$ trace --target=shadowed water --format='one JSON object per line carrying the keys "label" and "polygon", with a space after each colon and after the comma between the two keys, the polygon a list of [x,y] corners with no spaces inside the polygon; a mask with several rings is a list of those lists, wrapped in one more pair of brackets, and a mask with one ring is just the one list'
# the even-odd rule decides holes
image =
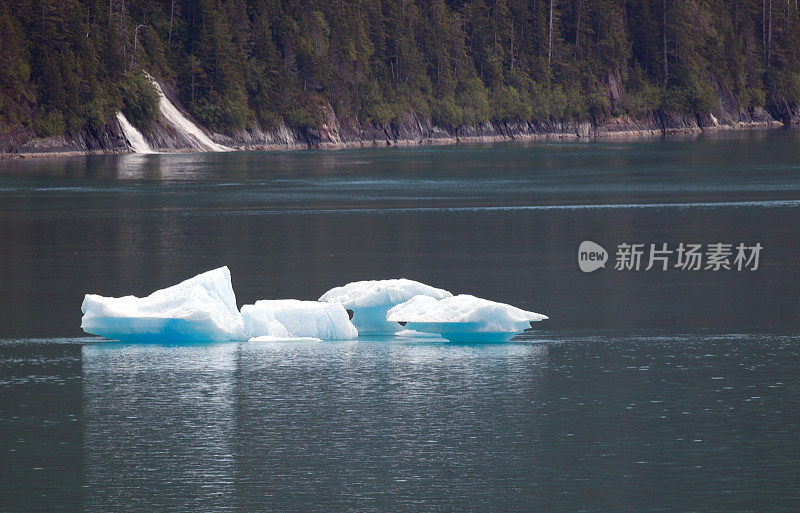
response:
{"label": "shadowed water", "polygon": [[800,498],[797,437],[800,421],[799,338],[774,336],[568,337],[548,332],[532,343],[469,345],[367,341],[336,343],[215,344],[194,346],[7,344],[2,345],[3,500],[8,511],[32,510],[135,511],[430,511],[794,511]]}
{"label": "shadowed water", "polygon": [[[143,155],[0,163],[0,507],[0,511],[630,511],[795,511],[800,499],[800,373],[800,286],[800,216],[800,139],[795,132],[777,132],[678,142],[509,145],[332,152],[166,155]],[[456,344],[365,339],[338,343],[126,345],[79,338],[82,294],[142,295],[222,264],[230,267],[239,305],[263,298],[315,299],[329,288],[354,280],[405,276],[458,292],[467,292],[547,314],[551,319],[510,344]],[[618,243],[759,242],[765,247],[757,272],[614,271],[614,249]],[[577,268],[577,247],[583,239],[598,242],[612,253],[607,268],[586,275]]]}
{"label": "shadowed water", "polygon": [[[357,280],[404,276],[457,292],[471,293],[550,315],[549,328],[711,329],[726,332],[793,331],[800,320],[800,268],[797,264],[800,251],[800,135],[791,131],[739,135],[706,140],[627,143],[509,145],[331,152],[144,155],[54,160],[0,162],[0,284],[0,334],[8,337],[81,335],[78,308],[85,293],[143,295],[211,268],[229,265],[240,305],[264,298],[316,299],[331,287]],[[577,249],[582,240],[596,241],[609,250],[611,267],[618,243],[743,243],[764,245],[758,272],[612,272],[611,268],[586,276],[577,267]]]}

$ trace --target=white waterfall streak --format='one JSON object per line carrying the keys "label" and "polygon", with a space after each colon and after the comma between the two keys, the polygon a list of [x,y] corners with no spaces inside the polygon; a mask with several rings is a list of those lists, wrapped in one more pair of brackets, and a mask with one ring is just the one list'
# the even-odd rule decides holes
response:
{"label": "white waterfall streak", "polygon": [[197,126],[184,116],[181,112],[165,95],[159,83],[150,76],[150,80],[157,89],[160,97],[160,111],[164,121],[181,134],[191,148],[200,151],[206,151],[215,152],[230,151],[230,148],[216,143],[209,137]]}
{"label": "white waterfall streak", "polygon": [[122,112],[118,112],[116,116],[123,134],[134,153],[153,153],[143,135],[128,121]]}

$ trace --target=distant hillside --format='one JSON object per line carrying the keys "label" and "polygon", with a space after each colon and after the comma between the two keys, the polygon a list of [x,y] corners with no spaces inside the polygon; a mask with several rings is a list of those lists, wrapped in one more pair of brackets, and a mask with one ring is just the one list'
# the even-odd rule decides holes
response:
{"label": "distant hillside", "polygon": [[332,114],[355,133],[363,126],[400,128],[412,116],[455,134],[459,128],[493,124],[604,123],[611,119],[660,119],[661,126],[680,116],[729,115],[733,120],[766,110],[781,122],[800,118],[800,13],[797,0],[305,0],[6,0],[0,4],[0,132],[42,137],[81,133],[102,136],[119,109],[146,135],[158,119],[157,94],[139,70],[144,70],[173,87],[185,110],[214,133],[233,135],[244,130],[273,130],[284,126],[296,131],[318,130]]}

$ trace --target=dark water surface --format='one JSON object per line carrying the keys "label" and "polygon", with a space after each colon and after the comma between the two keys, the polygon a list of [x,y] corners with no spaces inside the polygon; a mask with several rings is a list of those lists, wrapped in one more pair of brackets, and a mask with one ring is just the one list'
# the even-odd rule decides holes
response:
{"label": "dark water surface", "polygon": [[[786,511],[797,511],[800,494],[800,136],[792,131],[735,135],[695,141],[511,145],[333,152],[161,155],[0,162],[0,511]],[[540,329],[511,344],[473,345],[375,340],[311,344],[121,345],[78,338],[82,294],[143,295],[219,265],[229,265],[240,305],[261,298],[315,299],[330,287],[359,279],[407,277],[549,314]],[[760,243],[763,247],[758,271],[614,271],[615,247],[621,243]],[[611,254],[606,268],[584,275],[577,266],[577,247],[585,239],[602,244]]]}

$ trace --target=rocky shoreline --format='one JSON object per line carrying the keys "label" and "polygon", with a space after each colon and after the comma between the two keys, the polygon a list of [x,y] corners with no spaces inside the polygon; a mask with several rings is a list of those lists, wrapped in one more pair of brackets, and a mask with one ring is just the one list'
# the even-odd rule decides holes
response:
{"label": "rocky shoreline", "polygon": [[[765,130],[794,127],[774,120],[740,122],[708,126],[661,128],[632,126],[624,122],[613,126],[603,125],[596,127],[588,123],[573,124],[574,130],[542,131],[513,130],[504,125],[503,130],[488,130],[484,127],[470,127],[450,133],[444,130],[435,130],[428,134],[421,133],[415,137],[353,139],[337,137],[337,134],[320,130],[327,137],[319,137],[315,134],[297,134],[295,138],[279,141],[266,139],[261,141],[241,136],[235,138],[218,134],[212,135],[215,141],[227,145],[234,151],[280,151],[333,150],[390,147],[438,146],[464,144],[485,144],[505,142],[639,140],[653,139],[662,137],[693,136],[749,130]],[[113,155],[134,153],[126,144],[123,137],[119,135],[119,143],[100,148],[84,143],[85,139],[78,137],[64,137],[30,140],[20,150],[0,153],[0,159],[58,158],[97,155]],[[167,147],[156,149],[160,153],[183,153],[197,151],[189,148]]]}
{"label": "rocky shoreline", "polygon": [[[662,129],[652,128],[613,130],[595,129],[587,131],[563,132],[526,132],[485,134],[423,136],[419,138],[344,140],[329,140],[310,143],[301,140],[296,142],[265,142],[231,146],[232,151],[285,151],[333,150],[393,147],[438,146],[465,144],[486,144],[506,142],[585,141],[596,141],[613,140],[624,141],[647,140],[664,137],[685,137],[752,130],[766,130],[790,128],[783,123],[774,120],[762,122],[749,122],[701,128],[678,128]],[[104,148],[90,148],[77,145],[71,148],[60,143],[66,138],[53,138],[49,139],[37,139],[33,145],[26,145],[23,151],[7,152],[0,153],[0,159],[62,158],[67,157],[129,154],[133,153],[128,146],[117,145]],[[198,151],[186,148],[166,148],[157,150],[158,153],[186,153]],[[221,143],[227,142],[232,138],[216,134],[213,139]]]}
{"label": "rocky shoreline", "polygon": [[[216,143],[237,151],[290,151],[316,149],[329,150],[364,148],[491,143],[517,141],[566,141],[637,140],[677,136],[692,136],[742,130],[762,130],[800,126],[800,110],[773,101],[769,112],[762,108],[740,109],[733,98],[720,94],[720,107],[717,112],[706,114],[652,113],[641,118],[615,117],[601,121],[533,122],[489,122],[474,126],[462,126],[454,129],[438,127],[428,118],[409,112],[397,123],[360,125],[355,120],[339,117],[329,105],[323,108],[323,123],[317,128],[294,129],[282,124],[270,129],[263,129],[257,125],[231,134],[212,134],[200,126],[180,105],[174,88],[164,85],[164,94],[185,116]],[[116,119],[111,119],[98,133],[85,132],[50,138],[36,138],[31,131],[22,129],[0,134],[0,159],[18,159],[131,153],[131,149]],[[163,117],[145,137],[153,151],[167,153],[198,151],[196,142]]]}

